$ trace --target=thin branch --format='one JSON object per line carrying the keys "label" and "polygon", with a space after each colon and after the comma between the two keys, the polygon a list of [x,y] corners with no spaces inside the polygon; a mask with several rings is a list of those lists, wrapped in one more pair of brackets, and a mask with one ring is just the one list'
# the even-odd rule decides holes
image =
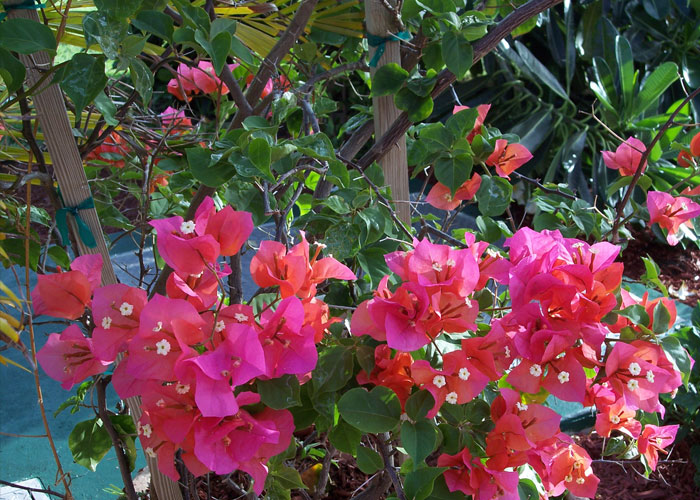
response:
{"label": "thin branch", "polygon": [[329,442],[326,451],[322,464],[322,468],[315,489],[313,500],[320,500],[324,496],[329,477],[330,466],[333,456],[335,453],[335,449]]}
{"label": "thin branch", "polygon": [[468,247],[465,242],[460,241],[448,234],[444,232],[439,230],[433,226],[427,224],[423,220],[423,227],[428,233],[438,237],[446,241],[452,245],[463,249],[469,248]]}
{"label": "thin branch", "polygon": [[46,489],[34,488],[19,484],[10,482],[0,479],[0,484],[2,484],[14,488],[32,492],[48,494],[54,496],[61,498],[67,498],[67,496],[55,491],[50,489]]}
{"label": "thin branch", "polygon": [[308,81],[299,88],[297,92],[304,93],[309,92],[317,82],[331,79],[343,73],[357,70],[364,71],[369,71],[369,68],[364,61],[358,61],[356,62],[350,63],[334,67],[327,71],[315,75],[308,79]]}
{"label": "thin branch", "polygon": [[550,194],[557,195],[575,201],[577,198],[574,196],[556,189],[547,188],[536,179],[531,178],[519,173],[515,171],[511,173],[518,178],[524,181],[534,185],[544,192]]}
{"label": "thin branch", "polygon": [[242,109],[245,115],[250,116],[253,112],[251,105],[247,100],[241,88],[228,65],[224,63],[220,76],[222,80],[226,85],[230,92],[231,97],[241,111]]}
{"label": "thin branch", "polygon": [[407,500],[400,480],[396,472],[391,455],[391,446],[388,433],[384,433],[383,437],[375,436],[376,442],[384,463],[385,469],[389,476],[393,485],[398,499],[401,500]]}
{"label": "thin branch", "polygon": [[617,206],[617,214],[612,229],[612,240],[614,244],[617,240],[620,223],[624,213],[624,209],[631,197],[632,193],[642,174],[644,167],[653,148],[665,133],[667,129],[671,127],[677,114],[682,110],[687,103],[700,94],[700,87],[689,94],[669,117],[662,127],[659,130],[651,142],[643,153],[631,182],[628,187],[623,198]]}

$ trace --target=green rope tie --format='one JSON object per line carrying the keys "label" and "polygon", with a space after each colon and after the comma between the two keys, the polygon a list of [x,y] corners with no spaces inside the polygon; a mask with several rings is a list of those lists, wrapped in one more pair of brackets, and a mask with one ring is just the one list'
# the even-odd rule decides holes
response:
{"label": "green rope tie", "polygon": [[68,214],[73,216],[77,226],[80,239],[87,247],[92,248],[97,246],[95,238],[91,230],[79,214],[80,210],[95,208],[93,197],[89,197],[78,205],[70,207],[64,207],[58,210],[56,214],[56,225],[63,241],[65,245],[70,246],[70,241],[68,233]]}
{"label": "green rope tie", "polygon": [[370,47],[375,47],[376,50],[369,64],[370,67],[376,67],[385,50],[386,42],[395,41],[408,41],[412,37],[408,31],[403,31],[395,34],[391,33],[388,37],[383,37],[367,33],[366,38]]}
{"label": "green rope tie", "polygon": [[0,22],[4,20],[10,10],[39,10],[45,8],[47,4],[43,3],[37,4],[37,0],[23,0],[21,3],[13,5],[4,5],[4,12],[0,12]]}

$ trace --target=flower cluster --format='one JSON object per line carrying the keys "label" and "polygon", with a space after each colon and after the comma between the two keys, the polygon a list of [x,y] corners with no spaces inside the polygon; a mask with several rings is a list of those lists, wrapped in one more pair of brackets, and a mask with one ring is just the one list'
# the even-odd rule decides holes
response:
{"label": "flower cluster", "polygon": [[251,306],[240,304],[224,305],[218,293],[220,280],[231,270],[218,262],[221,257],[237,254],[253,230],[251,214],[227,207],[217,211],[210,197],[201,204],[192,221],[178,216],[151,222],[157,233],[158,252],[173,271],[167,282],[167,296],[147,297],[145,291],[120,284],[100,286],[101,257],[92,255],[76,258],[69,272],[40,276],[32,295],[35,312],[73,320],[81,317],[91,334],[87,337],[75,323],[59,334],[53,333],[37,357],[45,371],[67,389],[87,377],[105,372],[121,352],[125,357],[114,370],[112,382],[121,399],[141,395],[143,413],[137,430],[147,455],[158,458],[160,471],[177,480],[174,458],[179,449],[184,463],[195,476],[211,471],[221,474],[243,469],[253,477],[255,491],[261,493],[267,473],[266,460],[288,448],[295,425],[288,410],[261,409],[253,382],[292,374],[303,380],[315,368],[318,357],[316,346],[332,322],[326,303],[315,297],[316,286],[327,278],[356,279],[352,271],[331,257],[319,258],[320,246],[310,259],[308,243],[304,240],[286,253],[284,246],[265,241],[252,263],[251,274],[259,286],[292,282],[290,286],[280,287],[281,299],[256,313]]}

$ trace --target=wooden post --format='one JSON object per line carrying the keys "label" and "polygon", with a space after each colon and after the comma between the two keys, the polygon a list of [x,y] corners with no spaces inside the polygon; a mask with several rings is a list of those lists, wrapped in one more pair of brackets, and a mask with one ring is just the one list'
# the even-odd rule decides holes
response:
{"label": "wooden post", "polygon": [[[37,116],[43,132],[46,144],[51,155],[54,170],[65,206],[76,206],[92,196],[82,162],[68,117],[62,92],[57,85],[45,85],[32,96]],[[102,281],[103,285],[118,283],[116,278],[97,213],[95,208],[80,210],[80,216],[92,231],[98,246],[90,249],[82,241],[75,230],[75,225],[69,219],[69,225],[76,236],[78,254],[100,253],[103,258]],[[147,456],[153,486],[159,500],[183,500],[178,484],[162,474],[157,467],[157,460]],[[27,83],[30,88],[40,79],[42,72],[49,69],[52,63],[49,55],[45,52],[39,52],[29,55],[19,55],[27,70]],[[8,18],[24,18],[39,22],[36,10],[11,9],[8,13]],[[135,397],[126,399],[132,417],[136,423],[141,415],[140,398]]]}
{"label": "wooden post", "polygon": [[[410,214],[407,154],[405,135],[404,134],[380,161],[384,174],[386,183],[390,186],[398,217],[406,224],[410,226]],[[381,0],[365,0],[365,21],[367,30],[369,34],[383,38],[398,33],[401,29],[395,17]],[[401,113],[395,106],[393,96],[373,97],[373,107],[375,140],[381,137]],[[386,41],[384,53],[379,60],[377,66],[370,69],[372,78],[379,67],[391,62],[397,63],[401,67],[400,43],[396,41]],[[371,46],[369,56],[371,60],[377,48]],[[389,4],[396,6],[396,0],[385,0]]]}

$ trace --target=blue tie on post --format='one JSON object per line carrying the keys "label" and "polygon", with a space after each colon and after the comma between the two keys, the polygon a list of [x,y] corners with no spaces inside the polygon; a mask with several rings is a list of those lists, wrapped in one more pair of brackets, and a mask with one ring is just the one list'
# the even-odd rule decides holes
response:
{"label": "blue tie on post", "polygon": [[376,51],[369,64],[370,67],[376,67],[381,57],[385,51],[385,43],[391,41],[402,41],[400,40],[408,41],[412,37],[408,31],[403,31],[396,34],[391,34],[387,37],[383,37],[367,33],[366,38],[370,47],[376,47]]}
{"label": "blue tie on post", "polygon": [[71,207],[64,207],[58,210],[56,214],[56,224],[64,244],[70,247],[70,240],[68,236],[68,213],[74,217],[78,230],[81,241],[89,248],[93,248],[97,245],[93,234],[89,227],[79,215],[80,210],[95,208],[93,197],[89,197],[78,205]]}
{"label": "blue tie on post", "polygon": [[5,12],[0,12],[0,22],[8,15],[6,14],[11,10],[38,10],[42,9],[46,7],[46,3],[36,4],[36,0],[25,0],[19,4],[13,5],[4,5]]}

